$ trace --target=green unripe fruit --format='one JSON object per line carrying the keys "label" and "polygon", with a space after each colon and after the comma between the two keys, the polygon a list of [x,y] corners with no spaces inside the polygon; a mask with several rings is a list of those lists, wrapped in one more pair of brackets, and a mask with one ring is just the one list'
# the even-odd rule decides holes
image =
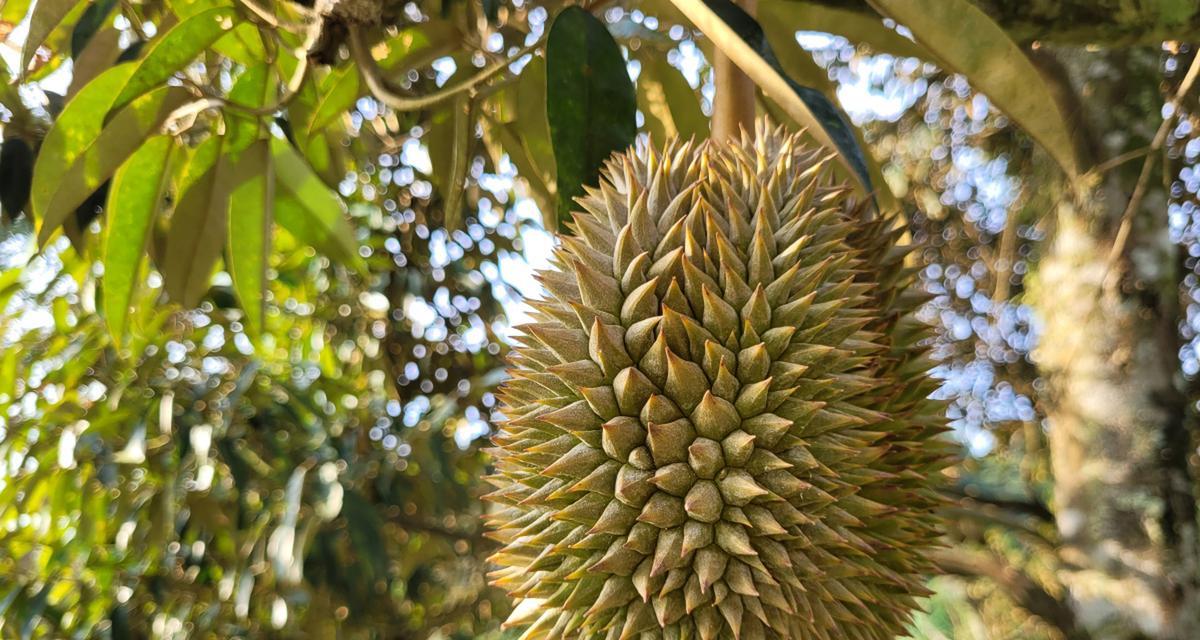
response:
{"label": "green unripe fruit", "polygon": [[527,625],[523,639],[886,639],[901,634],[932,567],[926,556],[938,538],[938,490],[951,445],[943,439],[942,407],[926,398],[933,389],[922,345],[929,332],[912,316],[922,297],[911,289],[915,276],[886,218],[865,219],[850,190],[835,181],[826,155],[793,136],[764,126],[738,143],[680,143],[615,157],[574,218],[574,237],[565,237],[556,254],[558,269],[541,274],[549,296],[536,304],[502,393],[506,418],[495,437],[497,463],[491,533],[501,544],[492,578],[518,601],[509,625]]}

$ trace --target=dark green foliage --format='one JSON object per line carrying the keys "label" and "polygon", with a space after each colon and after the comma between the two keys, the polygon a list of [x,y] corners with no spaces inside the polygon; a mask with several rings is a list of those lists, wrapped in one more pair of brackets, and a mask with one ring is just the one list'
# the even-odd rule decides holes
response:
{"label": "dark green foliage", "polygon": [[632,145],[636,131],[636,97],[621,51],[603,23],[584,9],[572,6],[563,10],[554,20],[546,46],[547,82],[546,92],[547,112],[557,167],[558,215],[560,223],[567,221],[575,197],[582,195],[584,185],[595,184],[603,162],[613,153]]}

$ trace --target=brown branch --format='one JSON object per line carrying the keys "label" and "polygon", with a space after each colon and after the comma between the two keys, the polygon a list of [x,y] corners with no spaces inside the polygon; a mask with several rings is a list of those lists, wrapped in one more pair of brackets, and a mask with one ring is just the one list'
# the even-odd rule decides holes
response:
{"label": "brown branch", "polygon": [[492,64],[464,81],[443,87],[426,95],[416,96],[404,96],[397,92],[386,79],[367,46],[360,28],[356,25],[350,25],[348,38],[352,60],[359,70],[370,92],[381,102],[391,108],[401,112],[416,111],[433,106],[460,93],[474,91],[476,86],[506,70],[511,64],[540,47],[546,36],[544,35],[531,44],[520,49],[510,58],[506,58]]}
{"label": "brown branch", "polygon": [[949,574],[970,577],[978,577],[990,579],[1005,591],[1017,605],[1058,629],[1067,640],[1089,640],[1090,636],[1077,622],[1074,612],[1067,602],[1049,592],[1018,568],[996,555],[988,552],[963,549],[944,549],[933,552],[933,559],[942,570]]}

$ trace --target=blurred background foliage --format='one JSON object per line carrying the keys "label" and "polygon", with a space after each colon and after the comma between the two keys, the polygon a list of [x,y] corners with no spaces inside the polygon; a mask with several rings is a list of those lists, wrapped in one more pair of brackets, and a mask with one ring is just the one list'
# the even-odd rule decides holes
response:
{"label": "blurred background foliage", "polygon": [[[313,57],[333,65],[309,71],[272,127],[290,139],[325,185],[343,197],[363,270],[326,257],[329,249],[279,229],[269,258],[263,331],[251,336],[228,273],[221,270],[196,310],[166,303],[162,276],[150,271],[134,294],[128,334],[118,347],[96,307],[104,285],[98,251],[105,196],[89,199],[68,223],[68,235],[36,251],[22,199],[0,201],[5,217],[0,264],[0,638],[497,638],[508,607],[501,593],[486,586],[488,540],[480,525],[488,462],[484,450],[511,328],[523,315],[519,300],[538,291],[530,270],[546,264],[557,188],[544,113],[544,60],[523,56],[478,90],[402,113],[362,94],[360,76],[341,50],[337,23]],[[796,43],[812,56],[812,82],[825,84],[861,129],[892,193],[910,203],[911,236],[922,245],[927,320],[935,325],[944,396],[964,452],[949,542],[964,551],[913,624],[913,638],[1063,638],[1056,548],[1041,380],[1031,360],[1039,326],[1024,294],[1053,225],[1042,180],[1052,163],[964,78],[914,57],[901,36],[890,50],[862,42],[847,21],[845,33],[801,30]],[[213,1],[80,3],[49,31],[23,80],[2,85],[4,194],[56,114],[83,83],[122,57],[135,58],[144,39]],[[539,41],[561,3],[443,1],[389,3],[375,58],[395,88],[430,96]],[[637,87],[639,134],[656,140],[674,134],[705,136],[713,97],[711,48],[664,2],[613,3],[600,12],[626,56]],[[1196,192],[1193,104],[1177,108],[1163,153],[1172,237],[1186,252],[1181,364],[1189,377],[1197,374]],[[1170,96],[1195,53],[1175,46],[1138,48],[1119,63],[1136,71],[1109,102],[1145,121],[1121,143],[1134,150],[1152,138],[1159,122],[1142,118]],[[248,21],[189,71],[200,92],[229,89],[246,55],[280,44]],[[9,0],[0,9],[0,34],[19,43],[30,2]],[[20,47],[5,41],[6,81],[18,75]],[[204,111],[189,131],[218,130],[216,115]],[[1100,77],[1114,62],[1083,62]],[[1137,176],[1137,161],[1115,169]]]}

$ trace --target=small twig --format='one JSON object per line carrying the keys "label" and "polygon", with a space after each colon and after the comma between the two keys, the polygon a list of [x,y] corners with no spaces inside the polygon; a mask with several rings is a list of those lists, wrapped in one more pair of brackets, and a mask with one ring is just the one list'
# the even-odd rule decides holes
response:
{"label": "small twig", "polygon": [[140,16],[130,0],[121,0],[122,14],[130,14],[126,18],[135,34],[138,36],[141,41],[145,42],[151,40],[144,30]]}
{"label": "small twig", "polygon": [[545,38],[544,34],[531,44],[519,49],[513,56],[492,64],[464,81],[421,96],[403,96],[394,91],[382,74],[382,72],[363,39],[361,31],[357,26],[349,26],[349,42],[352,59],[359,69],[371,93],[384,104],[393,109],[404,112],[420,110],[435,105],[444,100],[465,91],[473,91],[476,86],[504,71],[523,56],[532,52],[540,46]]}
{"label": "small twig", "polygon": [[246,115],[255,116],[261,116],[272,115],[286,106],[296,97],[303,82],[309,71],[308,59],[303,50],[297,50],[298,59],[297,66],[287,84],[283,95],[273,104],[260,107],[251,107],[231,101],[200,84],[185,78],[184,82],[213,106],[235,110]]}
{"label": "small twig", "polygon": [[1087,173],[1088,176],[1100,176],[1117,167],[1127,162],[1149,154],[1153,151],[1150,145],[1126,152],[1108,160],[1096,166]]}
{"label": "small twig", "polygon": [[[236,0],[238,4],[244,7],[260,21],[270,27],[276,29],[285,29],[291,31],[300,31],[308,29],[312,23],[304,23],[282,22],[275,16],[252,0]],[[309,16],[310,20],[314,17]]]}
{"label": "small twig", "polygon": [[1103,288],[1107,290],[1115,286],[1116,281],[1110,278],[1113,268],[1123,255],[1131,233],[1134,214],[1140,206],[1148,186],[1157,152],[1162,148],[1179,112],[1183,100],[1200,74],[1200,56],[1196,56],[1192,62],[1178,89],[1168,103],[1171,108],[1171,114],[1163,120],[1149,147],[1133,192],[1122,215],[1120,224],[1109,254],[1102,281]]}

